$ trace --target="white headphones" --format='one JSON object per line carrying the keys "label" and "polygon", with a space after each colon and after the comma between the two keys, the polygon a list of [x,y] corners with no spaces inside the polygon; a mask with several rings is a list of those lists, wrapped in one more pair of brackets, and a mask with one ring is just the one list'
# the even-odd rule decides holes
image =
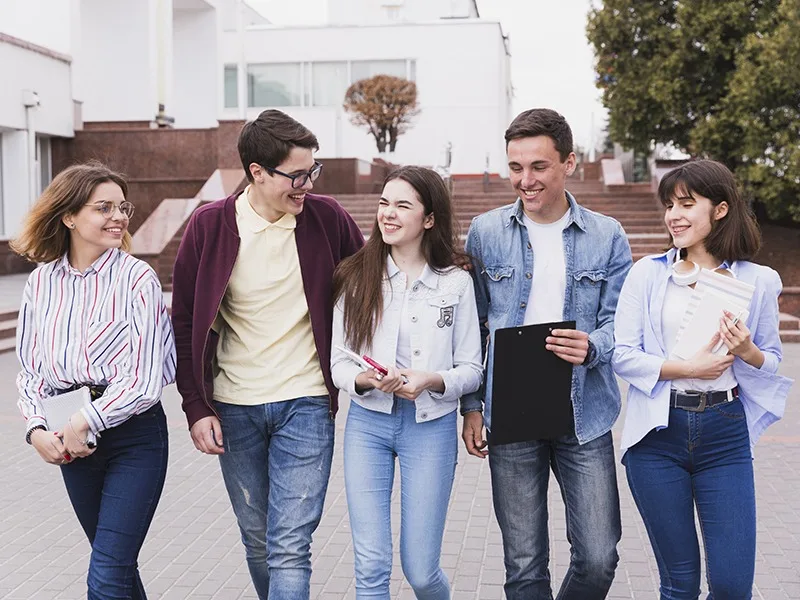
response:
{"label": "white headphones", "polygon": [[[680,286],[688,286],[696,283],[698,280],[701,268],[695,263],[681,259],[680,254],[680,249],[677,249],[676,255],[676,259],[672,266],[672,271],[671,276],[674,283]],[[687,270],[684,269],[689,265],[693,266]]]}

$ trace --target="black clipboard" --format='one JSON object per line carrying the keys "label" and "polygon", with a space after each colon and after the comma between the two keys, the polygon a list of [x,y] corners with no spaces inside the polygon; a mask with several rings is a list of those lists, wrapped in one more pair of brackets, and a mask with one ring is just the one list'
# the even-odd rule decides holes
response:
{"label": "black clipboard", "polygon": [[490,439],[492,444],[503,444],[544,439],[554,439],[568,434],[574,429],[571,395],[573,365],[545,348],[545,340],[553,329],[575,329],[576,321],[564,321],[499,329],[495,331]]}

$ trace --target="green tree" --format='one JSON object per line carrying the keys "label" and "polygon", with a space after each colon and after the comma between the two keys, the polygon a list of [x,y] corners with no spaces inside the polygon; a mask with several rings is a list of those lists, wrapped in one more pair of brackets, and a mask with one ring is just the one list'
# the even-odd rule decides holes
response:
{"label": "green tree", "polygon": [[729,163],[747,185],[752,196],[765,206],[770,217],[776,219],[789,217],[800,223],[800,69],[800,0],[783,0],[776,13],[775,27],[769,34],[750,34],[737,58],[736,70],[731,79],[727,94],[721,102],[721,110],[696,127],[692,134],[692,146],[707,156],[731,156]]}
{"label": "green tree", "polygon": [[791,216],[800,222],[800,159],[798,145],[800,138],[800,70],[800,35],[800,0],[692,0],[659,0],[645,3],[638,0],[608,0],[590,12],[586,31],[596,53],[597,84],[609,113],[609,133],[613,140],[640,152],[649,152],[655,143],[672,144],[683,151],[720,160],[736,171],[757,200],[763,201],[771,217]]}
{"label": "green tree", "polygon": [[351,122],[358,126],[365,126],[374,137],[378,151],[382,154],[388,148],[391,153],[395,151],[398,137],[408,129],[411,119],[419,112],[417,100],[417,89],[415,83],[402,78],[386,75],[378,75],[371,78],[355,82],[348,89],[345,96],[344,109],[351,114]]}

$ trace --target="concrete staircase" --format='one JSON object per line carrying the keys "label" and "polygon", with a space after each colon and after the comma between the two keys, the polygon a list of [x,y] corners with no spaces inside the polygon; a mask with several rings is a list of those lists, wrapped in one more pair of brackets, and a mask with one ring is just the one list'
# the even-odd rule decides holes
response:
{"label": "concrete staircase", "polygon": [[0,312],[0,353],[14,351],[15,347],[15,341],[18,312],[17,310],[4,310]]}

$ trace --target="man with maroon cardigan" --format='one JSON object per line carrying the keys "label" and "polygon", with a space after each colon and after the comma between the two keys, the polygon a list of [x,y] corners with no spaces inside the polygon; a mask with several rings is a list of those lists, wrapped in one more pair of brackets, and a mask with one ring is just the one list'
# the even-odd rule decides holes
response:
{"label": "man with maroon cardigan", "polygon": [[337,264],[363,246],[363,238],[354,221],[334,199],[309,193],[322,167],[312,156],[319,146],[316,138],[307,128],[279,110],[266,110],[242,128],[237,147],[250,185],[242,192],[199,208],[192,216],[183,237],[174,268],[172,312],[178,359],[176,380],[196,449],[218,455],[225,484],[240,528],[251,576],[260,599],[303,600],[310,596],[310,542],[320,520],[331,467],[337,394],[330,373],[332,275]]}

